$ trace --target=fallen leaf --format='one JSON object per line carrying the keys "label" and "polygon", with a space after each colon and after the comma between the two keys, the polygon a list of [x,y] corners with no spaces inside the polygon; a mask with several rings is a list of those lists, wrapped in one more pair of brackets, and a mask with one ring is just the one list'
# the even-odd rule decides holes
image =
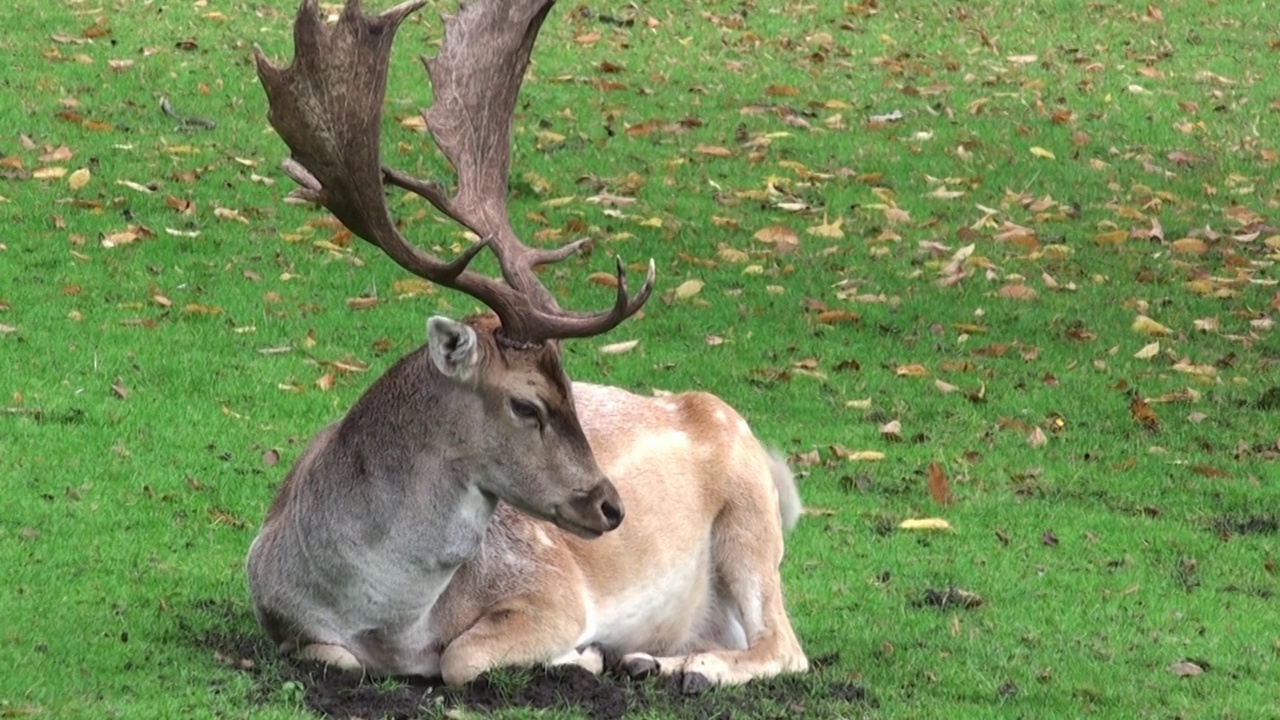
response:
{"label": "fallen leaf", "polygon": [[694,153],[719,158],[726,158],[734,156],[732,151],[724,147],[704,144],[699,143],[694,149]]}
{"label": "fallen leaf", "polygon": [[899,377],[923,377],[928,376],[929,372],[923,365],[917,364],[909,364],[900,366],[895,369],[895,375]]}
{"label": "fallen leaf", "polygon": [[705,285],[703,281],[696,279],[691,279],[685,281],[675,288],[674,293],[674,297],[678,300],[683,300],[691,298],[699,293]]}
{"label": "fallen leaf", "polygon": [[899,524],[899,528],[905,530],[936,531],[950,531],[954,529],[947,520],[939,518],[924,518],[922,519],[910,519],[904,520]]}
{"label": "fallen leaf", "polygon": [[1204,668],[1195,662],[1187,660],[1177,662],[1173,663],[1167,667],[1168,672],[1178,677],[1192,677],[1200,675],[1205,672]]}
{"label": "fallen leaf", "polygon": [[1154,336],[1165,336],[1170,335],[1172,331],[1167,327],[1145,315],[1138,315],[1133,322],[1131,326],[1131,330],[1143,334]]}
{"label": "fallen leaf", "polygon": [[935,502],[944,507],[952,504],[953,498],[946,475],[940,464],[935,461],[930,463],[928,474],[928,483],[931,496]]}
{"label": "fallen leaf", "polygon": [[889,442],[902,442],[904,439],[901,433],[901,424],[899,420],[894,420],[880,426],[879,431],[883,439]]}
{"label": "fallen leaf", "polygon": [[1152,407],[1135,391],[1129,390],[1129,406],[1132,417],[1144,427],[1149,433],[1157,433],[1160,429],[1160,423],[1158,417]]}
{"label": "fallen leaf", "polygon": [[1042,429],[1038,426],[1036,426],[1030,432],[1027,439],[1029,445],[1034,448],[1038,448],[1043,446],[1048,443],[1048,438]]}
{"label": "fallen leaf", "polygon": [[627,353],[634,349],[639,343],[638,339],[631,340],[607,344],[599,348],[599,353],[611,355]]}
{"label": "fallen leaf", "polygon": [[1146,360],[1150,359],[1158,354],[1160,350],[1160,343],[1156,341],[1143,346],[1140,350],[1135,353],[1133,357],[1136,359]]}
{"label": "fallen leaf", "polygon": [[76,191],[87,185],[91,178],[91,173],[89,169],[85,168],[80,168],[71,173],[67,180],[69,186],[71,190]]}
{"label": "fallen leaf", "polygon": [[1042,147],[1034,146],[1029,149],[1031,154],[1037,157],[1050,160],[1055,160],[1056,158],[1053,152]]}
{"label": "fallen leaf", "polygon": [[839,239],[844,237],[844,233],[841,227],[843,220],[843,216],[838,216],[834,221],[828,222],[825,215],[821,224],[807,228],[806,232],[815,236],[834,239]]}
{"label": "fallen leaf", "polygon": [[819,324],[828,325],[855,323],[860,320],[859,314],[853,312],[841,310],[826,310],[821,312],[816,316],[816,320]]}

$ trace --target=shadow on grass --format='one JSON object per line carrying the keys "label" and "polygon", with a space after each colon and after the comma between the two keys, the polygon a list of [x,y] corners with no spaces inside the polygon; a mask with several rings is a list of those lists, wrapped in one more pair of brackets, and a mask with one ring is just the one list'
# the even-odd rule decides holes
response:
{"label": "shadow on grass", "polygon": [[759,681],[740,687],[714,689],[698,694],[683,693],[678,677],[636,681],[613,671],[598,677],[576,666],[498,670],[484,675],[464,688],[452,690],[435,681],[421,679],[373,680],[330,670],[321,665],[280,658],[268,641],[257,631],[247,607],[229,602],[200,601],[194,604],[192,616],[208,616],[212,622],[200,629],[191,620],[178,620],[178,639],[210,653],[216,662],[253,677],[255,690],[247,700],[260,705],[280,701],[281,694],[295,694],[309,710],[325,718],[439,718],[454,707],[485,714],[509,709],[558,710],[594,720],[621,720],[635,716],[687,718],[691,720],[856,716],[878,707],[861,686],[833,680],[822,669],[835,664],[837,657],[817,658],[812,673]]}

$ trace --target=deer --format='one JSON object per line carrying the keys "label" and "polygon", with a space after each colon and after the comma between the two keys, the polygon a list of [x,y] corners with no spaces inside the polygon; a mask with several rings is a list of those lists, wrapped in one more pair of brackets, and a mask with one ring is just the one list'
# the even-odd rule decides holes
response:
{"label": "deer", "polygon": [[[428,131],[455,171],[454,191],[383,165],[379,148],[389,58],[396,31],[427,0],[409,0],[375,15],[365,15],[358,0],[347,0],[335,23],[321,18],[316,0],[302,0],[294,24],[294,59],[277,67],[255,46],[256,69],[268,101],[268,121],[291,151],[280,167],[299,185],[292,194],[317,204],[410,273],[473,297],[489,311],[459,320],[437,315],[426,320],[426,344],[397,361],[337,420],[313,436],[280,484],[249,550],[245,569],[256,621],[281,654],[368,676],[424,676],[458,687],[497,667],[572,664],[600,673],[606,660],[632,677],[672,676],[688,691],[807,670],[808,662],[786,613],[780,574],[785,532],[796,524],[801,508],[795,481],[784,459],[761,444],[740,414],[709,392],[645,397],[617,387],[569,381],[562,363],[561,342],[604,334],[641,310],[653,290],[656,270],[651,259],[642,287],[631,293],[625,263],[616,258],[616,295],[609,309],[589,313],[562,309],[535,271],[582,251],[581,239],[551,250],[528,246],[519,239],[509,218],[507,194],[515,104],[536,36],[554,0],[478,0],[443,18],[445,34],[437,56],[424,61],[435,101],[424,113]],[[387,206],[387,186],[417,194],[479,239],[448,262],[406,239]],[[470,262],[485,248],[499,261],[501,279],[470,269]]]}

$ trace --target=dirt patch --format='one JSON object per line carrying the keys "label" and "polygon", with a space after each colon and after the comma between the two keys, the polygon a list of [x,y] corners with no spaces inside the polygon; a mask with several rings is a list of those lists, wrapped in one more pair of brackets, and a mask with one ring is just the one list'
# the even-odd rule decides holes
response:
{"label": "dirt patch", "polygon": [[861,711],[878,706],[860,685],[831,681],[825,670],[839,664],[835,655],[813,659],[813,673],[754,682],[741,687],[715,689],[695,694],[685,692],[680,677],[635,681],[616,671],[597,676],[575,666],[499,670],[482,676],[464,688],[452,691],[438,682],[416,678],[391,681],[374,681],[327,669],[322,665],[281,659],[262,634],[246,629],[244,610],[200,603],[198,613],[212,615],[213,627],[195,630],[189,622],[179,621],[179,632],[184,639],[210,652],[216,663],[253,676],[256,689],[252,702],[266,703],[284,693],[297,693],[308,709],[325,718],[408,719],[444,717],[447,709],[461,707],[482,714],[518,708],[572,711],[593,720],[621,720],[642,713],[699,720],[789,719],[793,717],[850,715],[855,708]]}
{"label": "dirt patch", "polygon": [[1273,513],[1262,513],[1258,514],[1236,514],[1224,515],[1214,518],[1211,522],[1212,529],[1218,534],[1237,535],[1273,535],[1280,531],[1280,517]]}

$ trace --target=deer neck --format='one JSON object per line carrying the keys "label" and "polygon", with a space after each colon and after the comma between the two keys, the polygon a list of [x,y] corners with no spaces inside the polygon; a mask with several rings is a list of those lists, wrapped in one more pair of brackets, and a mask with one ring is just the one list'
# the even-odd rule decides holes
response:
{"label": "deer neck", "polygon": [[312,561],[332,565],[326,575],[360,593],[368,593],[409,616],[429,609],[460,566],[477,553],[496,506],[497,498],[481,490],[478,482],[487,462],[468,433],[481,415],[481,398],[472,390],[459,386],[438,374],[423,351],[407,356],[380,379],[340,423],[327,461],[336,466],[324,474],[332,481],[323,503],[330,506],[331,513],[302,512],[297,517],[310,526],[302,535]]}

